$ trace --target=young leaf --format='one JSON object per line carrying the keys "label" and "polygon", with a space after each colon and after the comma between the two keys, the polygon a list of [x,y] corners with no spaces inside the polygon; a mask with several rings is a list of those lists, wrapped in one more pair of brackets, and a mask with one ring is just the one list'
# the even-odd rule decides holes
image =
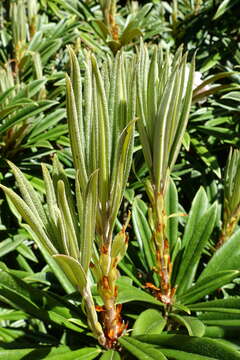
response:
{"label": "young leaf", "polygon": [[83,270],[87,273],[91,259],[92,255],[93,244],[95,235],[96,212],[97,204],[97,191],[98,171],[95,171],[90,177],[89,181],[87,185],[83,211],[82,216],[83,217],[81,223],[83,228],[81,234],[80,256],[80,260]]}
{"label": "young leaf", "polygon": [[45,248],[52,254],[56,253],[57,251],[53,245],[52,244],[45,231],[44,230],[44,226],[39,220],[32,212],[32,211],[22,199],[15,193],[10,189],[2,185],[0,185],[0,186],[13,203],[19,213],[30,226],[37,236]]}
{"label": "young leaf", "polygon": [[80,263],[78,262],[73,258],[69,256],[58,254],[57,254],[53,256],[55,260],[56,260],[63,270],[69,279],[76,288],[77,289],[83,290],[87,283],[87,280],[86,275]]}
{"label": "young leaf", "polygon": [[164,328],[166,324],[166,320],[165,320],[160,312],[154,309],[148,309],[141,313],[134,324],[133,329],[132,335],[134,336],[146,334],[161,334],[161,333]]}

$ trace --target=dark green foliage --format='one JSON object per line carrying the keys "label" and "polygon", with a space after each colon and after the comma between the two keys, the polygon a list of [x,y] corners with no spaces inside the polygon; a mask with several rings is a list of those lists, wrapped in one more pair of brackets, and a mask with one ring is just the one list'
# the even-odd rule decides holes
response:
{"label": "dark green foliage", "polygon": [[[166,360],[240,360],[240,241],[239,218],[240,211],[239,188],[240,36],[240,5],[238,0],[173,0],[169,1],[61,0],[2,0],[0,4],[0,182],[7,195],[0,193],[0,359],[100,360]],[[156,208],[153,200],[162,189],[164,193],[163,216],[168,248],[166,253],[171,297],[165,300],[162,294],[154,237],[156,233]],[[107,335],[104,321],[106,274],[114,286],[110,294],[114,294],[120,336],[108,346],[101,339],[102,334]],[[67,72],[71,78],[64,79]]]}

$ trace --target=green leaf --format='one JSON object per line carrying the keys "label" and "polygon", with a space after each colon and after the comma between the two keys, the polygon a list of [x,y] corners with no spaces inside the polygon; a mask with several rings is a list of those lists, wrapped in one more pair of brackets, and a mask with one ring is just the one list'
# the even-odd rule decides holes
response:
{"label": "green leaf", "polygon": [[75,291],[75,287],[67,277],[64,272],[58,264],[49,253],[48,251],[42,244],[34,232],[29,225],[23,224],[22,223],[23,228],[25,228],[34,240],[39,248],[46,262],[50,267],[52,271],[56,277],[59,281],[66,293],[69,294]]}
{"label": "green leaf", "polygon": [[238,335],[240,330],[240,327],[228,326],[206,326],[205,331],[205,335],[203,336],[211,338],[228,339],[232,340],[233,339],[238,339]]}
{"label": "green leaf", "polygon": [[176,80],[176,71],[174,71],[166,84],[158,110],[158,113],[155,121],[156,121],[155,129],[153,137],[153,164],[154,176],[156,183],[156,189],[158,192],[162,191],[161,181],[165,184],[166,174],[167,168],[169,167],[167,161],[166,152],[168,144],[166,144],[166,132],[169,131],[170,129],[170,125],[168,130],[166,125],[170,118],[169,113],[171,110],[171,105],[174,98],[174,100],[180,95],[176,93],[179,89],[178,86],[180,82]]}
{"label": "green leaf", "polygon": [[169,359],[180,360],[217,360],[216,358],[200,355],[196,355],[198,354],[183,351],[170,349],[161,348],[161,352]]}
{"label": "green leaf", "polygon": [[31,133],[28,138],[28,143],[34,143],[36,137],[41,134],[45,131],[51,127],[56,126],[56,124],[66,116],[66,111],[67,110],[59,108],[61,109],[57,109],[46,116],[44,116],[43,120],[42,118],[40,122],[36,123],[31,132]]}
{"label": "green leaf", "polygon": [[131,28],[131,29],[127,27],[122,34],[120,38],[121,45],[124,46],[128,44],[134,39],[139,37],[143,35],[140,29],[136,27],[137,28]]}
{"label": "green leaf", "polygon": [[19,240],[15,240],[10,238],[5,240],[4,240],[0,242],[0,257],[4,256],[10,252],[15,250],[23,241],[25,239],[21,238]]}
{"label": "green leaf", "polygon": [[94,20],[93,18],[92,23],[94,23],[98,30],[98,32],[102,38],[102,39],[106,41],[107,38],[111,36],[111,33],[110,33],[108,28],[104,23],[103,21],[95,19]]}
{"label": "green leaf", "polygon": [[240,229],[234,234],[233,234],[229,240],[221,247],[217,250],[199,277],[198,282],[203,280],[210,276],[217,275],[218,271],[232,270],[236,270],[240,269],[240,249],[239,245],[240,237]]}
{"label": "green leaf", "polygon": [[189,244],[194,233],[195,229],[196,226],[200,219],[206,211],[209,205],[208,198],[206,193],[203,187],[200,187],[192,202],[192,203],[190,211],[184,232],[183,238],[182,241],[182,246],[186,248]]}
{"label": "green leaf", "polygon": [[184,148],[188,151],[190,150],[190,146],[191,138],[188,132],[186,131],[185,131],[182,142],[183,142],[183,144]]}
{"label": "green leaf", "polygon": [[[205,317],[203,316],[201,318],[204,324],[209,325],[222,326],[226,327],[228,326],[232,328],[234,328],[234,326],[236,330],[240,328],[240,319],[205,319]],[[203,314],[207,316],[209,316],[212,313],[210,313]]]}
{"label": "green leaf", "polygon": [[[171,153],[169,157],[169,168],[172,169],[175,163],[182,144],[182,140],[187,126],[192,99],[193,89],[193,85],[195,69],[195,56],[193,56],[190,66],[190,69],[188,77],[186,90],[184,94],[184,88],[186,81],[185,74],[185,70],[186,69],[182,69],[182,74],[180,73],[182,77],[181,82],[182,80],[179,96],[179,102],[176,107],[175,117],[177,113],[181,110],[181,115],[178,121],[178,123],[173,125],[173,132],[175,132],[174,137],[174,141],[171,149]],[[182,62],[184,68],[186,65],[184,61],[184,56]],[[181,99],[181,96],[184,96],[184,99]],[[183,104],[181,109],[181,101]]]}
{"label": "green leaf", "polygon": [[203,323],[197,318],[192,317],[188,316],[181,316],[177,314],[170,314],[170,317],[177,322],[186,328],[190,336],[196,336],[201,337],[204,335],[205,331],[205,327]]}
{"label": "green leaf", "polygon": [[33,213],[36,218],[39,222],[41,225],[41,221],[45,226],[47,222],[47,218],[42,204],[38,194],[34,189],[30,182],[29,182],[19,168],[16,167],[12,162],[8,161],[8,164],[11,168],[17,181],[19,187],[23,198]]}
{"label": "green leaf", "polygon": [[148,345],[148,344],[142,342],[132,338],[126,337],[122,337],[119,339],[119,343],[128,351],[138,359],[141,360],[167,360],[167,359],[162,353],[160,350]]}
{"label": "green leaf", "polygon": [[71,81],[66,74],[67,98],[67,112],[68,122],[70,141],[75,169],[79,171],[81,184],[81,189],[85,189],[87,182],[87,176],[83,145],[81,141],[79,124],[78,121],[78,117],[76,101],[73,88]]}
{"label": "green leaf", "polygon": [[95,234],[96,213],[97,205],[97,191],[98,173],[97,169],[90,177],[87,185],[84,203],[84,207],[82,215],[83,216],[81,224],[83,228],[81,234],[80,260],[83,270],[87,273],[91,259],[92,255],[93,245]]}
{"label": "green leaf", "polygon": [[[212,83],[217,81],[218,80],[223,79],[228,77],[232,77],[237,72],[226,71],[228,72],[222,72],[212,75],[209,76],[201,82],[201,84],[197,86],[194,90],[193,95],[193,99],[198,96],[198,94],[203,88]],[[201,71],[202,72],[207,71],[207,69],[203,70],[202,68]]]}
{"label": "green leaf", "polygon": [[110,131],[109,124],[110,126],[107,101],[106,90],[104,86],[104,82],[102,77],[95,57],[92,54],[91,58],[92,64],[92,68],[96,86],[94,93],[93,102],[95,102],[96,116],[96,129],[98,136],[98,149],[97,151],[99,159],[98,158],[99,176],[99,199],[101,203],[103,215],[106,213],[106,204],[108,200],[109,188],[109,177],[110,155]]}
{"label": "green leaf", "polygon": [[24,109],[18,111],[16,115],[7,120],[4,124],[0,126],[0,134],[1,134],[6,131],[10,128],[21,122],[28,120],[32,117],[35,116],[51,107],[57,103],[52,101],[47,100],[43,100],[38,102],[38,103],[39,104],[26,106]]}
{"label": "green leaf", "polygon": [[230,7],[231,0],[223,0],[220,4],[213,18],[213,20],[216,20],[217,19],[225,13]]}
{"label": "green leaf", "polygon": [[233,92],[228,92],[228,93],[223,95],[221,98],[222,99],[228,99],[233,100],[239,102],[240,102],[240,92],[238,91],[231,91]]}
{"label": "green leaf", "polygon": [[196,138],[191,137],[191,143],[194,148],[196,152],[200,157],[203,162],[209,167],[210,167],[217,176],[219,178],[221,178],[221,170],[218,163],[216,156],[212,154],[211,153],[208,149],[207,146]]}
{"label": "green leaf", "polygon": [[133,140],[135,125],[135,121],[131,121],[127,126],[122,132],[119,138],[117,145],[116,163],[114,164],[113,173],[111,180],[111,188],[112,198],[110,203],[111,209],[110,226],[112,227],[114,226],[119,209],[127,182],[131,165],[132,160],[133,148]]}
{"label": "green leaf", "polygon": [[195,311],[208,311],[225,313],[240,314],[240,299],[239,295],[234,297],[229,297],[225,299],[221,299],[213,300],[205,302],[198,303],[191,305],[189,305],[189,309]]}
{"label": "green leaf", "polygon": [[76,234],[74,226],[74,222],[68,203],[67,194],[66,194],[64,182],[60,179],[57,184],[58,200],[59,207],[61,214],[61,220],[63,228],[63,233],[65,234],[66,238],[66,243],[65,245],[67,253],[70,257],[75,259],[78,260],[80,255],[79,252],[77,234]]}
{"label": "green leaf", "polygon": [[154,309],[148,309],[141,313],[138,317],[135,323],[134,323],[132,335],[135,336],[145,334],[161,334],[161,333],[164,328],[166,324],[166,320],[165,320],[160,312]]}
{"label": "green leaf", "polygon": [[81,349],[72,351],[71,350],[67,350],[64,354],[59,354],[48,357],[45,359],[52,360],[90,360],[94,359],[99,356],[100,352],[101,354],[101,349],[97,348],[90,347],[86,347]]}
{"label": "green leaf", "polygon": [[121,360],[120,354],[117,351],[113,350],[109,350],[107,351],[101,356],[100,360]]}
{"label": "green leaf", "polygon": [[144,255],[146,259],[146,263],[150,271],[153,269],[154,265],[154,259],[152,250],[150,245],[152,234],[152,232],[148,223],[148,221],[146,217],[147,208],[146,204],[142,200],[137,197],[136,197],[133,202],[132,209],[132,218],[133,222],[134,232],[137,238],[141,251],[143,251]]}
{"label": "green leaf", "polygon": [[207,356],[214,359],[229,360],[236,360],[240,359],[240,353],[234,350],[228,345],[223,344],[219,341],[207,338],[192,337],[184,335],[166,334],[162,335],[148,335],[138,336],[137,339],[144,342],[155,345],[158,345],[162,347],[167,348],[179,350],[201,355]]}
{"label": "green leaf", "polygon": [[123,285],[124,284],[119,284],[118,301],[118,303],[124,303],[134,301],[140,301],[149,303],[157,305],[161,307],[164,305],[159,301],[149,294],[133,286]]}
{"label": "green leaf", "polygon": [[179,301],[184,304],[189,304],[194,302],[204,297],[205,296],[210,294],[217,289],[229,283],[235,278],[239,276],[239,271],[232,271],[228,270],[230,271],[220,271],[216,273],[213,275],[207,277],[200,281],[199,281],[193,286],[185,292],[182,294],[177,296],[178,301]]}
{"label": "green leaf", "polygon": [[178,193],[175,185],[172,179],[171,178],[166,195],[165,201],[166,211],[168,216],[173,216],[170,218],[168,218],[167,225],[167,233],[169,241],[171,254],[172,254],[177,242],[178,236],[178,216],[174,216],[178,214]]}
{"label": "green leaf", "polygon": [[[44,293],[44,296],[41,291],[35,289],[30,285],[10,274],[5,271],[0,271],[0,294],[4,302],[11,305],[15,308],[29,314],[34,318],[40,319],[44,321],[57,324],[59,326],[64,326],[80,333],[84,330],[80,327],[75,325],[69,321],[70,315],[65,311],[64,307],[60,310],[61,303],[58,303],[55,299],[48,295]],[[47,310],[43,309],[43,305],[46,301],[50,304],[51,309]],[[76,312],[77,317],[78,312]]]}
{"label": "green leaf", "polygon": [[16,95],[11,102],[11,103],[15,104],[18,101],[22,101],[22,98],[26,98],[30,99],[31,98],[38,93],[46,82],[46,80],[45,79],[41,80],[43,79],[39,80],[36,80],[32,81],[21,89]]}
{"label": "green leaf", "polygon": [[47,250],[51,253],[56,253],[57,251],[56,250],[49,239],[44,229],[42,222],[40,222],[38,218],[34,215],[32,211],[22,199],[13,191],[2,185],[0,185],[0,186],[13,203],[19,213],[30,226],[39,239],[39,240]]}
{"label": "green leaf", "polygon": [[[182,292],[190,287],[195,275],[200,258],[205,247],[208,242],[214,226],[216,218],[217,211],[217,207],[216,202],[204,213],[195,226],[194,231],[185,248],[177,277],[176,283],[177,287],[177,295],[181,294]],[[199,214],[195,213],[193,217],[197,217]]]}
{"label": "green leaf", "polygon": [[20,311],[8,310],[6,311],[2,311],[0,315],[0,320],[7,320],[14,321],[28,318],[31,315],[24,313],[26,312]]}
{"label": "green leaf", "polygon": [[5,350],[1,349],[0,352],[0,358],[5,358],[9,360],[17,360],[25,358],[45,359],[52,360],[91,360],[97,357],[101,351],[100,349],[87,347],[79,350],[72,351],[69,347],[65,346],[61,346],[57,348],[44,347],[24,349]]}
{"label": "green leaf", "polygon": [[87,284],[87,280],[86,275],[80,263],[70,256],[58,254],[53,256],[53,257],[58,263],[68,278],[74,286],[78,289],[78,288],[82,290],[86,285]]}

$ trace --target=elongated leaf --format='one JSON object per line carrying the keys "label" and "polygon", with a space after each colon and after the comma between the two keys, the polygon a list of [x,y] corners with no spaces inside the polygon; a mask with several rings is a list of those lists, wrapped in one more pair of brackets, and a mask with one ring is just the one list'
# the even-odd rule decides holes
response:
{"label": "elongated leaf", "polygon": [[133,202],[132,209],[132,215],[134,230],[141,250],[144,251],[144,255],[146,259],[146,263],[149,269],[152,270],[154,266],[154,260],[150,245],[152,234],[152,232],[149,225],[145,215],[147,211],[147,208],[145,204],[141,199],[137,198],[135,198]]}
{"label": "elongated leaf", "polygon": [[84,153],[83,145],[81,142],[79,125],[78,120],[78,115],[76,106],[76,102],[71,82],[68,76],[66,76],[67,94],[67,112],[69,132],[70,137],[70,141],[75,169],[79,171],[81,184],[81,188],[84,190],[86,186],[87,181],[86,164],[85,166]]}
{"label": "elongated leaf", "polygon": [[177,297],[180,302],[184,304],[190,304],[198,300],[211,293],[222,286],[227,284],[231,282],[232,280],[238,276],[239,276],[239,271],[232,271],[228,270],[230,271],[220,271],[217,273],[213,275],[207,277],[200,281],[185,292]]}
{"label": "elongated leaf", "polygon": [[82,221],[82,225],[83,229],[81,235],[81,240],[80,249],[81,253],[80,256],[80,260],[83,270],[87,273],[91,259],[92,255],[94,238],[95,236],[96,212],[97,206],[97,189],[98,175],[98,171],[95,171],[91,176],[88,183],[85,196],[84,207],[82,215],[83,216]]}
{"label": "elongated leaf", "polygon": [[15,88],[16,87],[10,87],[10,88],[2,92],[0,96],[0,104],[2,105],[5,99],[12,93]]}
{"label": "elongated leaf", "polygon": [[213,18],[213,20],[216,20],[217,19],[225,13],[230,7],[230,5],[231,1],[229,0],[223,0],[220,4]]}
{"label": "elongated leaf", "polygon": [[18,113],[6,121],[3,125],[0,126],[0,134],[1,134],[6,131],[13,126],[19,123],[29,119],[34,116],[46,110],[56,104],[57,103],[52,101],[46,100],[42,100],[44,101],[39,101],[37,105],[31,105],[27,106],[23,109],[17,112]]}
{"label": "elongated leaf", "polygon": [[166,320],[165,320],[160,312],[154,309],[148,309],[141,313],[134,324],[133,329],[132,335],[134,336],[146,334],[161,334],[161,333],[164,328],[166,324]]}
{"label": "elongated leaf", "polygon": [[37,193],[33,188],[33,187],[30,182],[26,179],[24,175],[12,162],[8,161],[8,163],[12,170],[16,179],[23,197],[26,203],[32,211],[37,219],[39,219],[40,224],[41,224],[41,220],[45,226],[47,222],[47,220],[46,215],[39,197]]}
{"label": "elongated leaf", "polygon": [[22,224],[22,225],[31,235],[41,252],[46,262],[50,267],[52,271],[56,277],[59,281],[66,293],[69,294],[75,291],[75,287],[67,277],[64,272],[59,265],[53,258],[46,249],[29,225]]}
{"label": "elongated leaf", "polygon": [[[182,87],[182,93],[181,91],[179,95],[180,97],[184,95],[183,105],[182,106],[180,120],[179,118],[178,124],[175,124],[177,127],[175,135],[173,144],[171,148],[171,153],[169,157],[169,168],[172,169],[175,163],[182,144],[182,140],[186,129],[190,110],[192,100],[193,86],[195,67],[195,56],[194,56],[191,62],[185,95]],[[184,83],[185,77],[185,70],[184,68],[182,78]],[[180,110],[180,107],[178,107],[176,112]]]}
{"label": "elongated leaf", "polygon": [[230,72],[222,72],[212,75],[208,77],[199,84],[194,90],[193,97],[195,97],[199,91],[208,85],[212,83],[217,81],[217,80],[233,76],[236,73],[234,72],[228,71]]}
{"label": "elongated leaf", "polygon": [[189,306],[190,310],[203,311],[207,311],[227,313],[240,314],[240,296],[235,296],[237,297],[231,297],[224,299],[220,299],[194,304]]}
{"label": "elongated leaf", "polygon": [[216,156],[212,154],[211,153],[208,149],[208,148],[204,143],[200,141],[196,138],[191,138],[191,143],[194,148],[196,152],[200,157],[203,162],[214,171],[214,173],[219,177],[217,178],[221,178],[221,170],[218,163]]}
{"label": "elongated leaf", "polygon": [[193,200],[187,222],[184,232],[184,237],[183,235],[182,243],[183,247],[187,247],[189,243],[190,242],[195,230],[195,228],[198,222],[207,209],[209,205],[208,199],[205,191],[201,186],[198,191]]}
{"label": "elongated leaf", "polygon": [[22,88],[16,95],[11,102],[13,104],[25,97],[30,99],[31,98],[38,93],[46,82],[45,78],[40,80],[35,80]]}
{"label": "elongated leaf", "polygon": [[141,360],[167,360],[167,359],[161,352],[161,350],[155,348],[145,343],[139,341],[135,339],[127,337],[121,337],[119,340],[120,344],[128,351],[138,359]]}
{"label": "elongated leaf", "polygon": [[111,139],[110,136],[109,122],[109,118],[106,94],[102,77],[97,63],[95,57],[91,56],[92,63],[92,67],[95,80],[96,90],[94,93],[95,97],[94,99],[97,112],[96,116],[98,116],[97,124],[97,129],[99,145],[98,153],[99,181],[99,200],[100,198],[103,214],[107,213],[106,212],[106,205],[108,198],[109,190],[109,175],[110,155],[109,151]]}
{"label": "elongated leaf", "polygon": [[29,315],[22,311],[7,310],[7,311],[2,312],[0,315],[0,320],[18,320],[25,319],[29,317]]}
{"label": "elongated leaf", "polygon": [[5,255],[14,250],[22,243],[24,239],[22,238],[19,239],[14,241],[14,239],[7,239],[0,242],[0,258]]}
{"label": "elongated leaf", "polygon": [[101,360],[121,360],[121,358],[118,352],[114,350],[109,350],[103,354],[100,359]]}
{"label": "elongated leaf", "polygon": [[228,326],[207,326],[205,332],[205,337],[211,338],[215,338],[224,339],[226,342],[226,339],[238,339],[238,335],[240,330],[240,328],[236,327]]}
{"label": "elongated leaf", "polygon": [[73,92],[73,94],[75,98],[75,102],[78,121],[79,131],[80,141],[82,145],[83,149],[85,146],[85,142],[83,130],[83,126],[82,101],[82,82],[79,64],[76,56],[74,52],[70,46],[69,49],[69,53],[71,68],[71,80]]}
{"label": "elongated leaf", "polygon": [[66,244],[67,252],[71,257],[76,259],[77,260],[81,257],[79,252],[77,236],[75,232],[74,223],[69,206],[68,207],[68,202],[65,190],[64,182],[60,179],[57,184],[58,188],[58,200],[61,213],[61,219],[63,222],[64,229],[66,236]]}
{"label": "elongated leaf", "polygon": [[196,226],[192,237],[184,251],[182,260],[176,282],[178,286],[177,293],[180,294],[186,289],[190,286],[196,272],[198,264],[204,248],[209,240],[210,235],[212,232],[215,223],[217,208],[216,204],[213,204],[205,213],[202,217],[199,222]]}
{"label": "elongated leaf", "polygon": [[199,282],[208,277],[218,273],[218,271],[227,270],[237,270],[240,268],[239,263],[240,265],[240,249],[239,245],[240,237],[240,229],[234,234],[233,234],[229,240],[217,251],[211,259],[208,264],[199,277],[198,282]]}
{"label": "elongated leaf", "polygon": [[49,115],[45,116],[44,117],[39,123],[36,123],[28,138],[28,143],[34,142],[35,137],[36,137],[41,134],[48,129],[53,126],[54,126],[61,120],[66,116],[66,110],[64,109],[56,109],[56,110],[50,113]]}
{"label": "elongated leaf", "polygon": [[31,210],[21,198],[10,189],[2,185],[0,185],[0,186],[13,203],[19,213],[30,226],[37,236],[43,245],[51,254],[57,252],[47,236],[44,230],[43,223],[42,225],[40,221],[39,223],[39,219],[35,217]]}
{"label": "elongated leaf", "polygon": [[[45,321],[54,323],[60,326],[64,325],[65,327],[69,328],[78,332],[82,332],[84,330],[69,321],[70,315],[60,309],[61,304],[57,302],[52,298],[48,298],[46,293],[46,300],[43,299],[43,294],[21,280],[12,275],[5,272],[1,271],[0,284],[0,294],[6,303],[10,304],[17,309],[21,310],[35,318],[35,317]],[[56,306],[56,309],[48,310],[43,309],[43,302],[47,300]],[[80,320],[79,318],[79,323],[85,326]],[[37,303],[38,300],[39,306]]]}
{"label": "elongated leaf", "polygon": [[163,304],[152,296],[144,291],[132,286],[129,286],[121,284],[119,287],[118,299],[118,303],[124,303],[134,301],[141,301],[157,305],[161,307],[163,306]]}
{"label": "elongated leaf", "polygon": [[92,348],[88,347],[78,350],[71,351],[70,347],[65,346],[61,346],[57,348],[52,347],[52,348],[45,346],[46,347],[42,347],[36,348],[20,349],[6,350],[0,349],[0,358],[6,358],[9,360],[17,360],[29,357],[28,358],[32,357],[36,358],[42,358],[50,360],[91,360],[97,357],[101,351],[101,350],[92,347]]}
{"label": "elongated leaf", "polygon": [[240,359],[240,353],[233,349],[229,346],[224,344],[219,341],[207,338],[191,337],[183,335],[177,335],[173,334],[171,335],[166,334],[162,335],[150,335],[138,336],[137,339],[144,342],[151,344],[158,345],[165,348],[169,348],[192,353],[206,356],[214,359],[229,360],[236,360]]}
{"label": "elongated leaf", "polygon": [[205,331],[205,327],[203,323],[197,318],[192,317],[188,316],[181,316],[177,314],[170,314],[170,317],[177,322],[182,325],[187,329],[189,335],[192,336],[196,336],[201,337],[204,335]]}
{"label": "elongated leaf", "polygon": [[130,169],[130,165],[132,160],[133,146],[133,138],[135,125],[135,120],[127,125],[120,137],[118,144],[118,152],[117,156],[115,169],[113,171],[112,186],[111,191],[112,195],[111,208],[111,227],[113,228],[121,202],[126,185]]}
{"label": "elongated leaf", "polygon": [[176,98],[176,94],[174,93],[174,89],[176,78],[176,72],[173,72],[165,88],[164,94],[163,94],[161,103],[159,106],[154,134],[153,149],[153,161],[154,177],[156,182],[157,190],[158,192],[163,191],[162,187],[161,182],[165,183],[166,173],[168,166],[166,162],[166,151],[165,153],[166,147],[165,139],[166,133],[166,126],[168,119],[168,114],[170,107],[172,97]]}
{"label": "elongated leaf", "polygon": [[172,179],[171,178],[167,192],[165,201],[166,203],[166,211],[168,216],[173,216],[170,218],[168,218],[167,227],[167,233],[169,241],[171,254],[172,254],[177,242],[178,234],[178,217],[173,215],[177,215],[178,211],[178,195],[176,187]]}
{"label": "elongated leaf", "polygon": [[81,349],[72,351],[71,350],[67,350],[64,354],[59,354],[48,357],[45,359],[52,360],[90,360],[94,359],[99,356],[100,352],[101,354],[101,349],[97,348],[90,347],[86,347]]}
{"label": "elongated leaf", "polygon": [[171,349],[161,348],[161,352],[169,359],[184,360],[215,360],[217,359],[212,357],[200,355],[197,354],[184,351],[176,350]]}
{"label": "elongated leaf", "polygon": [[56,225],[57,222],[56,210],[57,204],[57,200],[54,188],[53,182],[51,178],[48,170],[46,165],[44,164],[42,164],[42,169],[44,180],[45,187],[46,191],[46,195],[48,207],[49,214],[53,220]]}

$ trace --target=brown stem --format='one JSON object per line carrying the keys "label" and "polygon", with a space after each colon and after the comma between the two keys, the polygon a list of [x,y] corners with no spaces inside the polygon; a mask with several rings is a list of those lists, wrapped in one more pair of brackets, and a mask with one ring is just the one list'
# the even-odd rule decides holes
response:
{"label": "brown stem", "polygon": [[113,40],[118,41],[119,37],[119,29],[116,23],[116,19],[115,21],[116,15],[116,0],[111,0],[109,4],[108,2],[108,6],[102,9],[104,18],[105,25],[107,26],[112,36]]}
{"label": "brown stem", "polygon": [[172,289],[171,284],[172,265],[171,263],[169,247],[169,241],[166,234],[167,218],[164,201],[164,193],[155,193],[155,200],[153,205],[153,209],[155,220],[155,231],[153,237],[154,243],[156,250],[156,260],[157,270],[160,277],[160,288],[157,297],[165,304],[172,304],[172,300],[174,293],[174,289]]}
{"label": "brown stem", "polygon": [[112,282],[110,277],[104,276],[101,282],[101,296],[103,300],[104,304],[103,308],[101,313],[104,332],[106,340],[105,346],[107,349],[116,348],[118,347],[118,339],[122,334],[126,327],[121,317],[121,311],[122,305],[116,305],[117,291],[117,287],[114,282]]}

